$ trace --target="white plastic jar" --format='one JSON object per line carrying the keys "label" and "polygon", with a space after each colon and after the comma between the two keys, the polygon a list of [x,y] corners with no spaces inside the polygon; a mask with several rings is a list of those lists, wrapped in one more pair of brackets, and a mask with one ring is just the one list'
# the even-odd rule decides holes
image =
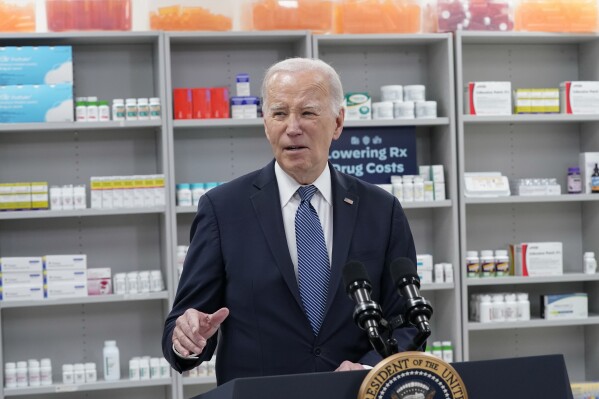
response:
{"label": "white plastic jar", "polygon": [[126,112],[124,100],[122,99],[113,99],[112,110],[112,119],[115,121],[120,121],[125,120],[126,116]]}
{"label": "white plastic jar", "polygon": [[7,362],[6,364],[5,362],[4,374],[4,378],[5,388],[17,388],[17,378],[16,363],[12,362]]}
{"label": "white plastic jar", "polygon": [[386,85],[381,87],[381,101],[403,101],[403,85]]}
{"label": "white plastic jar", "polygon": [[120,355],[119,350],[114,340],[105,341],[103,351],[104,379],[107,381],[114,381],[120,379]]}
{"label": "white plastic jar", "polygon": [[381,102],[376,102],[372,103],[372,115],[373,119],[378,120],[388,120],[394,118],[394,106],[393,102],[389,101],[383,101]]}
{"label": "white plastic jar", "polygon": [[149,293],[150,291],[150,272],[148,271],[140,271],[138,274],[138,289],[139,293]]}
{"label": "white plastic jar", "polygon": [[124,273],[118,273],[114,275],[113,280],[114,286],[113,288],[114,294],[118,294],[122,295],[127,293],[126,278],[126,274]]}
{"label": "white plastic jar", "polygon": [[53,381],[52,375],[52,371],[51,360],[48,358],[43,358],[40,362],[40,382],[42,386],[45,386],[52,385]]}
{"label": "white plastic jar", "polygon": [[137,358],[131,358],[129,362],[129,379],[132,380],[139,380],[140,378],[140,374],[139,359]]}
{"label": "white plastic jar", "polygon": [[159,292],[164,290],[164,285],[162,277],[162,272],[159,270],[153,270],[151,271],[150,272],[150,292]]}
{"label": "white plastic jar", "polygon": [[150,118],[150,110],[149,103],[147,98],[138,98],[137,100],[138,120],[149,120]]}
{"label": "white plastic jar", "polygon": [[88,383],[92,383],[97,381],[97,371],[96,364],[92,362],[88,362],[84,364],[85,376],[85,382]]}
{"label": "white plastic jar", "polygon": [[75,363],[73,366],[74,384],[79,385],[84,384],[85,382],[85,367],[83,363]]}
{"label": "white plastic jar", "polygon": [[415,119],[415,113],[414,111],[415,107],[414,102],[410,101],[397,101],[393,103],[394,105],[394,109],[393,111],[395,119]]}
{"label": "white plastic jar", "polygon": [[31,359],[29,360],[28,361],[28,385],[33,387],[34,386],[40,386],[41,384],[40,368],[40,364],[38,360],[36,359]]}
{"label": "white plastic jar", "polygon": [[161,119],[161,107],[160,98],[155,97],[151,98],[150,97],[149,106],[149,116],[151,120],[157,120]]}
{"label": "white plastic jar", "polygon": [[62,383],[65,385],[70,385],[74,384],[74,374],[73,365],[71,364],[63,364],[62,369]]}
{"label": "white plastic jar", "polygon": [[139,293],[138,272],[130,272],[126,274],[126,290],[127,294],[137,294]]}
{"label": "white plastic jar", "polygon": [[192,194],[190,184],[186,183],[176,184],[176,197],[178,206],[192,206]]}
{"label": "white plastic jar", "polygon": [[425,101],[425,85],[405,85],[404,88],[404,101]]}
{"label": "white plastic jar", "polygon": [[125,119],[128,120],[138,120],[138,111],[137,100],[134,98],[127,98],[125,104]]}

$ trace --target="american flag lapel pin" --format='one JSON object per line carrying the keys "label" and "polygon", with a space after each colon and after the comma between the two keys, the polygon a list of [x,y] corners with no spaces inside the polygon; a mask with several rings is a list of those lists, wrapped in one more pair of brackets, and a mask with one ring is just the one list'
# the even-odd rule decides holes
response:
{"label": "american flag lapel pin", "polygon": [[352,199],[348,198],[344,198],[344,202],[348,203],[349,205],[353,205],[354,201]]}

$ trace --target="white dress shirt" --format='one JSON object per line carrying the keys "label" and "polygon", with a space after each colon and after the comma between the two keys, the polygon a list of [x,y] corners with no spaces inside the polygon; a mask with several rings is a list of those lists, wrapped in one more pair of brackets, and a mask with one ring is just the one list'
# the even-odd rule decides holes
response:
{"label": "white dress shirt", "polygon": [[[295,218],[297,210],[301,201],[300,195],[296,192],[301,185],[285,172],[276,161],[275,164],[275,173],[277,180],[281,205],[285,233],[290,254],[297,277],[298,256],[297,251],[295,229]],[[329,259],[329,267],[332,259],[333,219],[332,192],[331,179],[328,163],[320,176],[312,183],[318,190],[314,195],[310,202],[317,212],[323,231]]]}

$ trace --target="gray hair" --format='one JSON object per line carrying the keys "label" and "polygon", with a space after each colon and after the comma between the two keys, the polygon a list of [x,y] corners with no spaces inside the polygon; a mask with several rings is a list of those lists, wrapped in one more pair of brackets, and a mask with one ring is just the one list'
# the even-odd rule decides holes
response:
{"label": "gray hair", "polygon": [[340,78],[337,72],[330,65],[319,59],[303,58],[297,57],[284,60],[272,65],[266,72],[262,85],[263,109],[266,113],[268,109],[268,86],[273,76],[278,73],[283,72],[291,72],[289,73],[308,71],[314,71],[321,74],[329,84],[329,96],[331,100],[331,110],[335,116],[338,114],[343,104],[344,94]]}

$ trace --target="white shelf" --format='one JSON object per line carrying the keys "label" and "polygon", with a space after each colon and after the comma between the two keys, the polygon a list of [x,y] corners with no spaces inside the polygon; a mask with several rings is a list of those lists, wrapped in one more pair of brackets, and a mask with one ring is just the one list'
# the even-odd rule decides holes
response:
{"label": "white shelf", "polygon": [[86,217],[99,216],[131,215],[140,214],[144,214],[165,213],[165,207],[142,207],[140,208],[99,209],[91,209],[91,208],[76,210],[65,210],[61,211],[57,210],[34,210],[12,211],[4,211],[0,212],[0,220],[20,220],[27,219],[50,218]]}
{"label": "white shelf", "polygon": [[455,283],[424,283],[423,285],[422,283],[420,290],[423,291],[436,291],[451,290],[455,289]]}
{"label": "white shelf", "polygon": [[382,127],[405,126],[444,126],[449,124],[449,118],[445,117],[439,117],[432,119],[401,119],[379,120],[345,120],[344,127]]}
{"label": "white shelf", "polygon": [[0,309],[14,308],[37,307],[64,305],[80,305],[102,303],[125,302],[169,299],[167,290],[159,292],[134,294],[120,294],[102,295],[72,298],[34,300],[22,301],[4,301],[0,302]]}
{"label": "white shelf", "polygon": [[525,44],[539,45],[548,44],[573,44],[591,42],[597,40],[598,36],[595,34],[580,34],[558,33],[530,32],[505,32],[483,31],[457,31],[463,44],[483,44],[487,45],[508,44],[518,45]]}
{"label": "white shelf", "polygon": [[[253,127],[262,127],[264,123],[263,118],[251,119],[205,119],[175,120],[173,123],[174,128],[179,129],[206,128],[230,128]],[[354,127],[377,127],[422,126],[445,126],[449,124],[449,117],[441,117],[432,119],[415,119],[403,120],[399,119],[385,120],[346,120],[343,126],[349,128]]]}
{"label": "white shelf", "polygon": [[531,196],[514,196],[485,198],[464,198],[464,203],[468,205],[473,204],[483,205],[506,204],[544,203],[567,202],[599,201],[599,195],[591,194],[563,194],[561,195]]}
{"label": "white shelf", "polygon": [[183,382],[183,385],[187,386],[190,385],[199,385],[216,384],[216,378],[215,376],[203,377],[191,377],[187,376],[182,378]]}
{"label": "white shelf", "polygon": [[36,395],[73,392],[81,392],[105,390],[147,387],[164,386],[172,384],[172,378],[162,378],[160,379],[155,379],[140,381],[121,380],[117,381],[99,381],[95,383],[89,383],[78,385],[55,384],[47,386],[20,388],[4,388],[4,397],[13,396]]}
{"label": "white shelf", "polygon": [[162,124],[162,120],[152,120],[150,121],[118,121],[96,122],[58,122],[36,123],[0,123],[0,133],[25,132],[58,132],[111,130],[129,129],[152,128],[159,128]]}
{"label": "white shelf", "polygon": [[558,114],[516,114],[518,115],[494,116],[463,115],[463,122],[466,124],[507,124],[530,123],[571,123],[594,122],[599,122],[599,114],[593,115],[580,115]]}
{"label": "white shelf", "polygon": [[552,320],[548,320],[537,318],[532,319],[528,321],[506,322],[489,323],[469,322],[468,327],[469,332],[470,331],[501,330],[520,328],[534,328],[559,327],[593,325],[599,325],[599,315],[589,315],[589,317],[585,319]]}
{"label": "white shelf", "polygon": [[599,273],[592,274],[576,273],[565,273],[564,275],[558,276],[527,277],[517,276],[496,277],[482,278],[466,278],[466,285],[471,286],[488,286],[509,285],[532,284],[554,283],[577,282],[590,282],[599,281]]}

